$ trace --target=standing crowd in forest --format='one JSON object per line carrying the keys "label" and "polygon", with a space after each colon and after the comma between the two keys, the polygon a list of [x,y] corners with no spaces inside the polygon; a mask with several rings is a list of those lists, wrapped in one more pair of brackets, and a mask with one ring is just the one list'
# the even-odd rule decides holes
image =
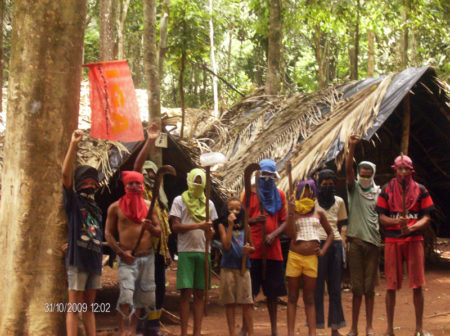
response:
{"label": "standing crowd in forest", "polygon": [[[165,294],[165,269],[171,262],[168,246],[170,232],[177,233],[177,276],[176,289],[180,291],[181,336],[187,336],[191,296],[193,300],[193,336],[200,336],[205,307],[205,292],[210,286],[209,242],[216,236],[220,237],[222,255],[220,263],[220,298],[225,306],[229,335],[254,335],[253,320],[253,303],[261,288],[266,299],[272,335],[279,335],[277,309],[279,298],[287,295],[287,327],[289,336],[295,335],[297,301],[302,287],[308,335],[316,335],[316,328],[330,328],[332,335],[340,335],[338,330],[346,326],[341,299],[341,286],[344,264],[348,264],[352,291],[352,312],[349,336],[359,335],[358,322],[361,305],[364,297],[366,316],[365,335],[374,336],[373,323],[374,297],[378,274],[381,239],[380,226],[384,233],[384,268],[386,283],[387,336],[394,336],[394,315],[396,292],[401,287],[404,262],[408,272],[409,286],[413,291],[416,325],[415,335],[423,335],[424,246],[421,231],[429,222],[434,206],[427,189],[413,179],[414,168],[412,160],[406,155],[397,156],[392,167],[396,175],[382,188],[375,184],[376,164],[366,161],[359,162],[355,171],[353,165],[354,151],[361,137],[353,134],[349,140],[349,150],[346,158],[347,210],[344,200],[336,194],[337,175],[332,169],[322,169],[309,179],[296,183],[287,195],[275,185],[279,177],[275,160],[263,159],[240,197],[230,197],[224,210],[218,214],[214,204],[204,193],[208,178],[203,169],[194,168],[187,175],[187,190],[174,199],[170,208],[165,193],[157,178],[158,167],[146,158],[160,131],[154,123],[147,129],[148,136],[134,164],[133,171],[121,171],[121,178],[126,192],[120,199],[110,205],[106,214],[102,214],[94,196],[99,187],[98,171],[92,167],[83,165],[72,171],[82,133],[75,130],[63,164],[63,196],[68,228],[68,241],[65,245],[69,303],[94,303],[97,290],[101,288],[102,252],[103,236],[118,258],[118,276],[120,291],[117,307],[120,317],[120,335],[161,335],[159,320]],[[82,316],[87,335],[95,335],[95,315],[89,308]],[[77,312],[68,312],[66,319],[67,335],[77,335]],[[237,305],[242,307],[242,330],[235,331],[235,313]],[[280,238],[283,234],[291,240],[286,263]],[[327,325],[324,310],[325,282],[329,299]],[[102,216],[107,216],[104,234],[101,228]]]}

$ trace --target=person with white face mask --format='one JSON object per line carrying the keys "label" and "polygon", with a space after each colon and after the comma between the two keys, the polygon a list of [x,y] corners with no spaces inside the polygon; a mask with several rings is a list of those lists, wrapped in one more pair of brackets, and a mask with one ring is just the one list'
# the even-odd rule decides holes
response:
{"label": "person with white face mask", "polygon": [[378,215],[374,208],[381,189],[375,184],[374,179],[376,168],[375,164],[364,160],[358,164],[356,180],[353,165],[354,149],[361,139],[360,135],[351,135],[349,141],[349,150],[346,160],[346,176],[348,192],[348,205],[349,209],[348,228],[342,238],[348,252],[348,260],[353,294],[352,307],[352,324],[348,336],[356,336],[358,332],[358,319],[363,296],[365,297],[366,315],[366,335],[375,335],[372,327],[374,304],[374,291],[379,263],[379,253],[380,239]]}

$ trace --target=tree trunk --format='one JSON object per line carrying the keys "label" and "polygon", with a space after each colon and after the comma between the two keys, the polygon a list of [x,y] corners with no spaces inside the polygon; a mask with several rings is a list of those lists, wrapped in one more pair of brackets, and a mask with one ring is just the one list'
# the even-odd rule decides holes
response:
{"label": "tree trunk", "polygon": [[350,55],[350,79],[353,80],[357,80],[358,78],[358,66],[359,44],[359,0],[357,1],[356,10],[356,18],[355,27],[352,35],[353,44],[349,51]]}
{"label": "tree trunk", "polygon": [[[210,53],[213,72],[217,74],[218,72],[215,56],[214,35],[214,30],[212,18],[213,18],[213,4],[212,0],[209,0],[209,12],[210,16],[209,23],[210,30],[209,34],[210,40]],[[220,118],[219,117],[218,98],[218,89],[217,78],[214,76],[212,76],[213,96],[214,103],[213,116],[216,119]]]}
{"label": "tree trunk", "polygon": [[402,128],[401,147],[401,151],[404,155],[408,155],[409,144],[410,132],[411,117],[410,102],[410,98],[409,93],[404,97],[402,106],[403,112]]}
{"label": "tree trunk", "polygon": [[[3,95],[3,46],[3,24],[4,22],[3,17],[4,5],[4,1],[0,1],[0,27],[2,27],[1,33],[0,36],[0,113],[4,112],[3,111],[2,107]],[[1,117],[0,120],[1,122]]]}
{"label": "tree trunk", "polygon": [[368,64],[367,77],[369,77],[369,78],[374,76],[375,60],[375,49],[374,45],[375,41],[375,35],[373,31],[372,30],[368,30]]}
{"label": "tree trunk", "polygon": [[275,95],[279,93],[281,86],[281,76],[280,74],[282,50],[282,24],[281,11],[282,5],[281,0],[270,0],[270,7],[269,31],[268,36],[268,66],[265,91],[267,95]]}
{"label": "tree trunk", "polygon": [[[144,30],[143,34],[144,38],[144,62],[146,77],[148,97],[149,119],[150,122],[156,122],[161,129],[161,118],[160,95],[160,86],[159,69],[157,61],[156,25],[156,0],[143,0],[144,22]],[[151,149],[150,155],[152,160],[156,163],[159,168],[162,164],[162,152],[160,148],[155,147]]]}
{"label": "tree trunk", "polygon": [[417,57],[416,53],[417,45],[417,35],[416,31],[413,30],[412,34],[411,35],[411,48],[410,52],[411,58],[411,65],[413,66],[417,66]]}
{"label": "tree trunk", "polygon": [[114,59],[114,25],[113,4],[113,0],[100,0],[100,47],[100,61],[108,61]]}
{"label": "tree trunk", "polygon": [[230,28],[228,38],[229,38],[228,43],[227,60],[227,73],[230,74],[231,68],[231,63],[232,57],[231,59],[232,43],[232,38],[233,32],[231,28],[230,26]]}
{"label": "tree trunk", "polygon": [[122,10],[120,15],[117,16],[120,18],[118,24],[117,32],[118,36],[118,59],[122,60],[123,58],[124,60],[124,36],[125,22],[130,1],[131,0],[123,0],[122,3]]}
{"label": "tree trunk", "polygon": [[182,114],[182,119],[180,135],[182,139],[184,135],[185,115],[185,108],[184,89],[183,85],[184,79],[185,64],[186,58],[186,54],[185,49],[183,49],[181,58],[181,62],[179,78],[179,91],[180,99]]}
{"label": "tree trunk", "polygon": [[164,0],[162,8],[163,12],[161,17],[160,26],[160,31],[159,54],[158,60],[159,68],[159,77],[161,81],[164,75],[164,67],[163,69],[165,55],[167,47],[168,26],[169,22],[169,18],[170,10],[169,12],[170,4],[170,0]]}
{"label": "tree trunk", "polygon": [[66,240],[66,221],[62,205],[61,167],[72,131],[77,127],[80,89],[82,54],[87,1],[77,0],[55,1],[41,0],[37,1],[15,0],[14,5],[10,66],[7,119],[2,178],[3,187],[0,209],[0,267],[1,271],[0,294],[2,302],[0,306],[0,335],[65,335],[64,324],[65,314],[56,312],[46,312],[50,304],[67,302],[66,274],[61,246]]}
{"label": "tree trunk", "polygon": [[327,56],[329,53],[329,45],[328,40],[325,33],[321,30],[320,26],[316,25],[315,28],[314,40],[316,61],[318,65],[318,72],[317,76],[319,89],[322,89],[326,87],[328,83],[327,70]]}
{"label": "tree trunk", "polygon": [[400,52],[401,68],[400,70],[407,68],[408,64],[408,15],[407,10],[408,4],[408,0],[403,0],[403,4],[401,8],[401,14],[403,27],[401,40],[400,47]]}

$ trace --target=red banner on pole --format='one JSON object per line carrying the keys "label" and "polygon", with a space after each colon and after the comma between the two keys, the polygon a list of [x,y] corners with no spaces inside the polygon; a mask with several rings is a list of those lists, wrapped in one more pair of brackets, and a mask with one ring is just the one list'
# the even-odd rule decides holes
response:
{"label": "red banner on pole", "polygon": [[89,69],[91,116],[91,136],[94,138],[126,142],[132,142],[144,140],[143,129],[140,118],[136,95],[128,64],[126,60],[120,60],[118,61],[113,61],[85,64]]}

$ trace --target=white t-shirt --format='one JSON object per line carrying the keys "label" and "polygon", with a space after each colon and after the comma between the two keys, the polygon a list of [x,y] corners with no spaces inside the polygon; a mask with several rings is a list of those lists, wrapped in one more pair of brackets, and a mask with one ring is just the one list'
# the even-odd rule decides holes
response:
{"label": "white t-shirt", "polygon": [[[204,230],[200,229],[195,229],[182,233],[178,233],[178,242],[177,244],[178,252],[205,252],[205,244],[206,240],[205,237]],[[190,216],[189,211],[186,205],[182,199],[181,195],[175,198],[172,204],[170,212],[170,216],[172,216],[180,218],[181,224],[192,224],[197,223]],[[210,220],[213,221],[218,218],[214,204],[210,199],[209,203],[210,211]]]}
{"label": "white t-shirt", "polygon": [[[344,200],[340,197],[335,195],[335,203],[327,210],[323,209],[319,204],[317,199],[315,202],[316,208],[323,210],[325,213],[328,221],[332,229],[334,236],[334,240],[342,240],[342,239],[337,226],[338,221],[345,220],[347,219],[347,213]],[[319,231],[319,236],[321,240],[327,240],[327,235],[325,231],[321,225]]]}

